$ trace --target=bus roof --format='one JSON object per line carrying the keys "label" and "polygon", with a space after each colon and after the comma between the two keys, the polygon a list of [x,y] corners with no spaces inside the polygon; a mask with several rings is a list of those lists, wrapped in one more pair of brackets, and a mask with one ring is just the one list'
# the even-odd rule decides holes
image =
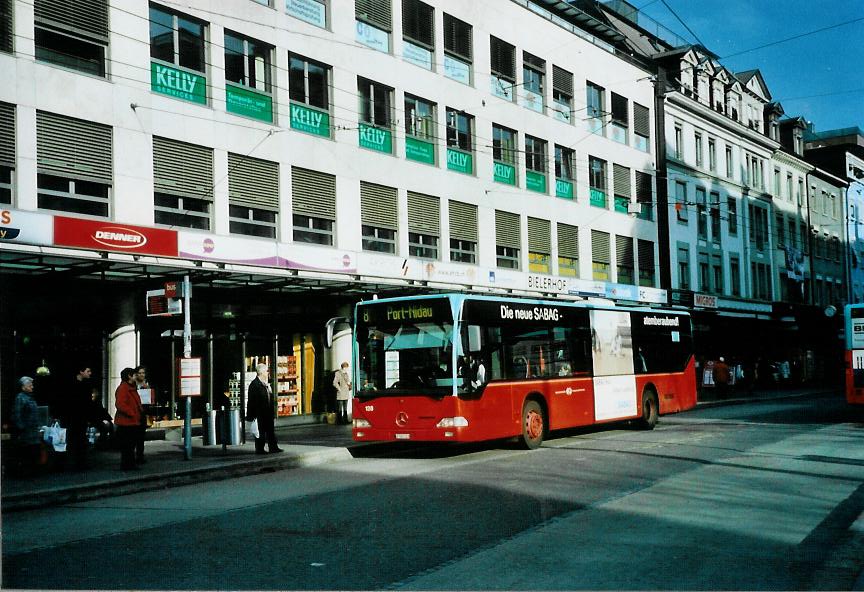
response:
{"label": "bus roof", "polygon": [[479,294],[451,293],[441,293],[399,297],[392,297],[358,302],[357,306],[385,303],[425,300],[440,298],[445,298],[451,301],[454,311],[458,309],[465,300],[474,300],[555,306],[563,306],[575,308],[614,310],[629,312],[647,312],[671,314],[690,316],[689,311],[664,308],[655,308],[646,306],[618,305],[612,302],[608,303],[587,300],[577,301],[553,300]]}

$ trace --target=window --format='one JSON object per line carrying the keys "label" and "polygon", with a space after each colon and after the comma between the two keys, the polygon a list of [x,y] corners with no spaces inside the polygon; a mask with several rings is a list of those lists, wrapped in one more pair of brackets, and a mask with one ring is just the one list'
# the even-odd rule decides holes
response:
{"label": "window", "polygon": [[370,251],[391,253],[395,254],[397,250],[398,210],[398,192],[396,188],[360,181],[362,244],[363,250]]}
{"label": "window", "polygon": [[407,136],[411,136],[417,138],[434,142],[436,138],[435,104],[433,103],[406,93],[405,96],[405,132]]}
{"label": "window", "polygon": [[153,136],[153,147],[155,223],[159,224],[207,230],[211,229],[211,203],[213,199],[213,149],[165,138]]}
{"label": "window", "polygon": [[[36,0],[33,2],[35,21],[35,56],[37,60],[101,77],[106,77],[106,52],[109,40],[108,0],[94,0],[70,3],[62,0]],[[4,40],[3,45],[8,45],[7,52],[12,50],[11,6],[4,6],[0,12],[8,12],[8,25],[4,28],[8,33],[8,41]]]}
{"label": "window", "polygon": [[468,152],[472,152],[472,134],[473,116],[463,112],[455,110],[451,108],[447,108],[447,145]]}
{"label": "window", "polygon": [[676,181],[675,188],[675,207],[678,221],[685,224],[688,224],[688,210],[687,187],[686,183],[681,181]]}
{"label": "window", "polygon": [[530,217],[528,217],[528,245],[529,251],[528,256],[530,272],[547,274],[551,273],[551,223],[547,220]]}
{"label": "window", "polygon": [[444,60],[444,72],[446,76],[467,85],[471,85],[471,65],[473,60],[472,43],[472,26],[444,12],[443,18],[445,55]]}
{"label": "window", "polygon": [[697,237],[702,240],[707,240],[708,224],[708,218],[705,189],[701,187],[697,187],[695,191],[696,199],[697,221]]}
{"label": "window", "polygon": [[553,100],[552,115],[556,118],[567,123],[571,122],[573,107],[573,73],[553,65],[552,86]]}
{"label": "window", "polygon": [[722,260],[720,255],[713,254],[711,257],[712,277],[712,285],[713,291],[719,294],[723,294],[723,271]]}
{"label": "window", "polygon": [[640,171],[636,171],[636,201],[640,206],[640,212],[637,217],[646,220],[653,220],[653,194],[652,179],[651,175]]}
{"label": "window", "polygon": [[798,177],[797,200],[797,204],[799,207],[803,207],[804,201],[804,182],[803,178]]}
{"label": "window", "polygon": [[751,242],[755,242],[757,250],[764,250],[768,237],[768,214],[766,209],[750,205],[752,232]]}
{"label": "window", "polygon": [[798,246],[797,239],[796,226],[797,226],[794,220],[790,218],[788,221],[788,242],[790,247],[797,248]]}
{"label": "window", "polygon": [[611,138],[615,141],[624,144],[628,144],[629,115],[628,113],[629,107],[627,98],[612,92],[611,95]]}
{"label": "window", "polygon": [[599,281],[611,281],[611,274],[610,237],[609,233],[593,230],[591,232],[592,258],[592,279]]}
{"label": "window", "polygon": [[710,192],[710,200],[709,209],[711,224],[711,237],[712,241],[715,245],[719,245],[721,242],[721,227],[720,204],[720,196],[718,192]]}
{"label": "window", "polygon": [[229,233],[240,234],[275,239],[277,235],[277,213],[279,209],[279,163],[228,152],[229,218]]}
{"label": "window", "polygon": [[571,149],[555,144],[555,174],[558,179],[575,180],[573,162],[575,152]]}
{"label": "window", "polygon": [[499,268],[520,269],[520,264],[519,260],[521,244],[521,238],[520,218],[519,214],[495,210],[496,232],[496,263]]}
{"label": "window", "polygon": [[355,0],[355,16],[357,23],[355,30],[355,37],[357,41],[373,49],[387,53],[390,51],[390,32],[392,28],[392,9],[391,0]]}
{"label": "window", "polygon": [[678,273],[678,283],[679,289],[686,290],[690,290],[690,273],[689,248],[685,246],[679,246],[677,251]]}
{"label": "window", "polygon": [[190,17],[151,4],[150,9],[150,28],[151,58],[202,73],[206,71],[205,54],[205,24]]}
{"label": "window", "polygon": [[14,45],[13,42],[14,33],[13,10],[13,4],[14,0],[0,0],[0,52],[12,53]]}
{"label": "window", "polygon": [[523,52],[523,81],[522,86],[524,93],[524,106],[538,112],[543,112],[544,108],[544,97],[546,65],[545,61],[527,52]]}
{"label": "window", "polygon": [[698,291],[709,293],[712,291],[710,281],[711,280],[709,262],[707,253],[701,252],[697,255],[698,265],[698,276],[699,282]]}
{"label": "window", "polygon": [[781,173],[779,169],[775,168],[773,172],[773,195],[776,197],[780,197],[781,193]]}
{"label": "window", "polygon": [[645,152],[650,152],[650,131],[651,127],[650,116],[650,112],[648,108],[634,102],[633,106],[634,134],[634,147]]}
{"label": "window", "polygon": [[631,189],[631,169],[617,164],[613,164],[613,180],[614,202],[614,210],[623,213],[628,213],[632,194]]}
{"label": "window", "polygon": [[730,256],[730,293],[734,296],[740,296],[741,292],[740,285],[741,285],[740,270],[740,259],[736,256]]}
{"label": "window", "polygon": [[358,77],[358,89],[360,97],[360,121],[383,128],[389,128],[392,121],[392,98],[393,92],[392,88],[370,80]]}
{"label": "window", "polygon": [[604,208],[608,207],[606,194],[607,188],[606,169],[607,163],[603,160],[589,155],[589,174],[590,196],[590,205]]}
{"label": "window", "polygon": [[0,102],[0,204],[11,204],[14,191],[14,177],[16,162],[15,106],[8,103]]}
{"label": "window", "polygon": [[[105,217],[110,215],[109,207],[113,181],[112,138],[112,128],[108,126],[42,111],[36,111],[37,152],[37,204],[40,209],[70,212]],[[9,167],[8,182],[11,197],[11,167]]]}
{"label": "window", "polygon": [[586,84],[586,98],[588,125],[589,129],[592,133],[603,134],[604,125],[603,118],[606,114],[604,97],[605,89],[588,81]]}
{"label": "window", "polygon": [[292,102],[300,103],[323,110],[329,110],[329,76],[331,67],[308,59],[296,54],[289,54],[289,97]]}
{"label": "window", "polygon": [[683,129],[680,124],[676,124],[674,128],[674,152],[673,157],[679,160],[683,160]]}
{"label": "window", "polygon": [[558,262],[558,275],[568,277],[579,277],[579,271],[578,227],[562,223],[557,223]]}
{"label": "window", "polygon": [[784,217],[782,213],[777,213],[775,216],[775,230],[777,239],[776,246],[779,247],[783,247],[785,244],[785,235],[784,237],[785,230]]}
{"label": "window", "polygon": [[639,239],[637,241],[638,248],[637,252],[638,256],[639,276],[639,286],[648,287],[655,287],[655,270],[654,243],[651,241]]}
{"label": "window", "polygon": [[402,0],[403,32],[403,40],[430,52],[434,52],[434,8],[419,0]]}
{"label": "window", "polygon": [[293,238],[294,242],[317,244],[332,246],[334,242],[334,232],[333,228],[336,217],[336,189],[335,176],[294,166],[292,170],[292,212]]}
{"label": "window", "polygon": [[709,171],[716,172],[717,168],[716,142],[713,138],[709,138],[708,143]]}
{"label": "window", "polygon": [[408,190],[407,199],[409,235],[409,256],[435,260],[439,259],[440,215],[440,200],[436,197],[414,192]]}
{"label": "window", "polygon": [[634,255],[633,238],[619,235],[616,235],[616,252],[617,274],[617,283],[635,285],[634,272]]}
{"label": "window", "polygon": [[727,199],[728,221],[728,231],[730,236],[737,236],[738,222],[738,215],[737,200],[732,197],[728,197]]}
{"label": "window", "polygon": [[516,94],[514,91],[516,79],[515,46],[490,35],[491,81],[491,93],[507,100],[514,100]]}
{"label": "window", "polygon": [[526,170],[535,172],[545,176],[547,173],[547,141],[527,135],[525,137],[525,148]]}
{"label": "window", "polygon": [[463,263],[476,264],[477,256],[478,229],[477,220],[477,206],[457,201],[449,201],[449,210],[450,252],[450,261]]}
{"label": "window", "polygon": [[704,164],[703,141],[703,137],[701,132],[694,132],[695,156],[696,167],[702,167]]}
{"label": "window", "polygon": [[493,159],[500,162],[515,165],[517,149],[516,141],[517,133],[516,131],[497,124],[493,124]]}
{"label": "window", "polygon": [[793,189],[793,177],[791,173],[787,173],[786,178],[786,193],[785,197],[791,202],[794,200]]}
{"label": "window", "polygon": [[733,158],[732,147],[727,145],[725,148],[726,177],[730,179],[734,178]]}
{"label": "window", "polygon": [[225,69],[226,81],[231,82],[265,92],[272,92],[272,74],[271,59],[273,48],[266,44],[231,32],[225,31]]}

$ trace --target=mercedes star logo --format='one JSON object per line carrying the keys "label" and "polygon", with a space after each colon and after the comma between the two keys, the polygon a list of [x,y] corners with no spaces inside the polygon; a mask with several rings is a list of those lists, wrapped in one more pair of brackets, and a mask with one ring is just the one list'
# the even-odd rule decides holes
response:
{"label": "mercedes star logo", "polygon": [[406,412],[400,411],[397,415],[396,420],[396,424],[400,427],[404,427],[408,422],[408,416]]}

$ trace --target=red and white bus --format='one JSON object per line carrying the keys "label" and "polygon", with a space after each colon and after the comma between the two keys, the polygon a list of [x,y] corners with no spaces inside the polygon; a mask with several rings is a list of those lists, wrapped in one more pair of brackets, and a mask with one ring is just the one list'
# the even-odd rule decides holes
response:
{"label": "red and white bus", "polygon": [[538,447],[550,430],[625,420],[638,420],[645,428],[653,428],[660,415],[693,408],[697,402],[690,316],[685,312],[638,307],[621,307],[585,302],[561,302],[452,294],[444,295],[382,299],[358,303],[355,311],[353,436],[356,441],[448,441],[463,442],[519,437],[529,449]]}
{"label": "red and white bus", "polygon": [[845,311],[845,356],[846,378],[846,399],[848,403],[864,405],[864,304],[846,304]]}

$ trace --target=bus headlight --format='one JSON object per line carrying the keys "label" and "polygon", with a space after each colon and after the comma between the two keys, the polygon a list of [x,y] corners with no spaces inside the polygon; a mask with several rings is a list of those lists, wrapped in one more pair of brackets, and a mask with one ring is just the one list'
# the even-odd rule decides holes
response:
{"label": "bus headlight", "polygon": [[437,424],[436,427],[441,428],[466,427],[468,426],[468,421],[466,418],[459,416],[455,417],[442,418]]}
{"label": "bus headlight", "polygon": [[371,424],[368,420],[361,418],[353,418],[353,428],[357,429],[358,428],[371,428]]}

